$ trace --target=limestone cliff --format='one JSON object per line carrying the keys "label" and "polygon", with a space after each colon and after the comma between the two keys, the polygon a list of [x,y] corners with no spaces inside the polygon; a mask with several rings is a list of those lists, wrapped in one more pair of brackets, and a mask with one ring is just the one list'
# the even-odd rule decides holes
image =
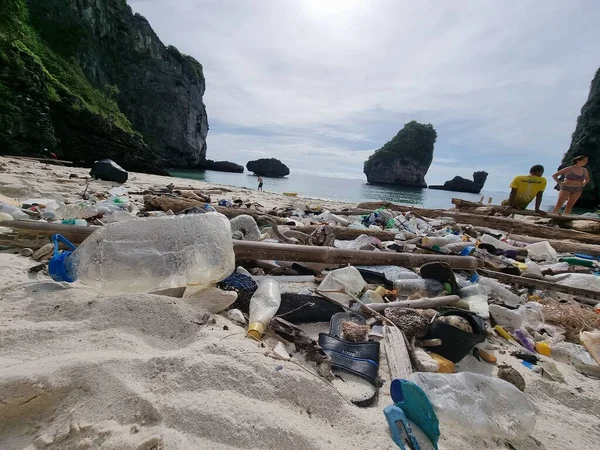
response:
{"label": "limestone cliff", "polygon": [[591,83],[589,96],[582,108],[581,113],[577,120],[576,128],[573,134],[570,147],[564,156],[559,169],[571,165],[573,157],[583,154],[589,155],[589,161],[587,166],[591,179],[576,206],[586,208],[597,208],[600,204],[600,68],[596,73]]}
{"label": "limestone cliff", "polygon": [[431,124],[422,124],[415,121],[411,121],[405,125],[392,140],[388,142],[380,149],[375,152],[364,164],[364,171],[370,184],[388,184],[418,187],[427,187],[425,176],[433,159],[434,145],[437,137],[437,133]]}
{"label": "limestone cliff", "polygon": [[193,58],[183,55],[173,47],[165,47],[142,16],[133,13],[124,0],[3,0],[8,5],[0,20],[0,153],[36,155],[44,148],[54,150],[59,157],[85,163],[104,157],[113,158],[127,169],[162,172],[161,167],[193,167],[205,159],[208,124],[202,98],[205,88],[202,66]]}

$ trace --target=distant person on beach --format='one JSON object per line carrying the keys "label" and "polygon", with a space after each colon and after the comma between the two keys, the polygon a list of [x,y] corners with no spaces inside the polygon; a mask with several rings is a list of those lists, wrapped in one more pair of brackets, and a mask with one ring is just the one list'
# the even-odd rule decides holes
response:
{"label": "distant person on beach", "polygon": [[260,176],[258,176],[258,191],[263,191],[263,178]]}
{"label": "distant person on beach", "polygon": [[580,197],[586,184],[590,181],[588,170],[584,167],[588,162],[588,155],[578,155],[573,160],[573,165],[560,170],[551,176],[560,187],[559,194],[556,205],[552,212],[558,214],[562,206],[566,203],[564,214],[570,215],[575,204]]}
{"label": "distant person on beach", "polygon": [[547,184],[546,179],[542,176],[544,172],[544,167],[540,165],[534,165],[530,170],[530,174],[525,176],[519,176],[515,177],[510,185],[511,189],[509,199],[502,202],[502,206],[509,206],[515,209],[525,210],[533,199],[536,198],[535,207],[535,212],[545,216],[545,211],[540,210],[543,194]]}

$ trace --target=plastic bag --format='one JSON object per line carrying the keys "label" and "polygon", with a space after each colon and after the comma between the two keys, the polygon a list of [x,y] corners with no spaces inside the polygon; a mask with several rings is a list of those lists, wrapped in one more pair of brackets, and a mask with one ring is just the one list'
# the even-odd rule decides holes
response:
{"label": "plastic bag", "polygon": [[333,291],[344,290],[356,296],[361,293],[366,284],[360,273],[355,267],[350,266],[344,268],[331,271],[323,280],[319,285],[318,290],[323,292],[326,296],[347,306],[352,297],[342,292],[326,292],[329,291]]}
{"label": "plastic bag", "polygon": [[427,394],[435,409],[442,426],[448,429],[462,428],[464,434],[505,439],[521,439],[527,437],[534,429],[536,418],[534,406],[527,396],[510,383],[500,379],[472,373],[465,372],[456,374],[413,373],[409,379],[419,385]]}

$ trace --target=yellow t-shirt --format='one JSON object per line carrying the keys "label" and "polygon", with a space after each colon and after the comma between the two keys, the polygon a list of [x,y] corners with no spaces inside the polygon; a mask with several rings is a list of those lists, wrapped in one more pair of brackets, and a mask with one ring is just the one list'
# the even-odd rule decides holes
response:
{"label": "yellow t-shirt", "polygon": [[547,182],[545,178],[531,175],[515,177],[510,186],[511,189],[517,189],[516,198],[517,207],[525,209],[536,196],[539,192],[543,192],[546,188]]}

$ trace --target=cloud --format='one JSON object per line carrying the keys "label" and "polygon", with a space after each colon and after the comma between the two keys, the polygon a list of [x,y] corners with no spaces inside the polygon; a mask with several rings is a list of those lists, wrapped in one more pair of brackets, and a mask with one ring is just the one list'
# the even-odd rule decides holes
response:
{"label": "cloud", "polygon": [[568,147],[577,116],[588,94],[589,84],[598,65],[600,9],[594,0],[567,2],[560,0],[511,2],[374,0],[297,0],[265,1],[175,0],[169,1],[130,0],[133,9],[146,16],[162,40],[193,56],[204,64],[207,87],[205,98],[211,127],[208,137],[208,157],[244,162],[249,158],[274,155],[300,170],[328,170],[360,177],[364,159],[396,134],[403,124],[413,119],[433,123],[438,133],[434,161],[426,180],[435,185],[458,174],[470,176],[475,169],[489,171],[487,189],[505,189],[514,174],[526,172],[534,163],[544,164],[551,173]]}

